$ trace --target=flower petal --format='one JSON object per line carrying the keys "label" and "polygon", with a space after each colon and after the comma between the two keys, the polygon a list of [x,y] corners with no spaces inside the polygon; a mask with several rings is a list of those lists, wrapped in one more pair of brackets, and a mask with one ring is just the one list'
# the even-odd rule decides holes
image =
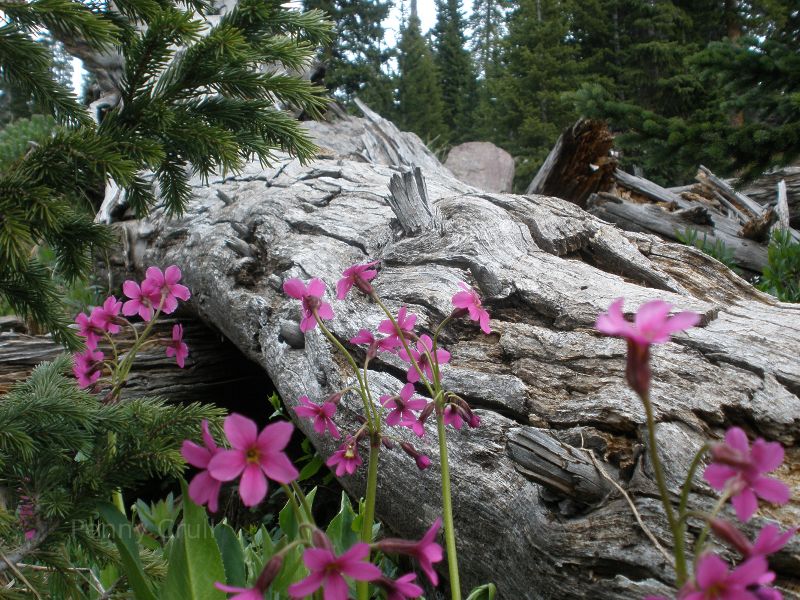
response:
{"label": "flower petal", "polygon": [[200,468],[207,468],[209,462],[211,458],[211,453],[208,449],[197,444],[189,440],[184,440],[181,447],[181,456],[191,465]]}
{"label": "flower petal", "polygon": [[281,451],[288,445],[294,430],[294,426],[289,421],[280,421],[266,426],[257,437],[256,444],[260,451],[267,454]]}
{"label": "flower petal", "polygon": [[306,286],[300,279],[294,278],[284,281],[283,288],[284,292],[291,297],[297,299],[302,299],[306,292]]}
{"label": "flower petal", "polygon": [[741,428],[737,427],[732,427],[726,432],[725,439],[725,443],[735,449],[745,454],[749,452],[749,444],[747,436]]}
{"label": "flower petal", "polygon": [[318,278],[313,278],[309,283],[307,287],[307,295],[312,296],[321,297],[325,294],[326,286],[324,282]]}
{"label": "flower petal", "polygon": [[759,438],[753,444],[751,452],[751,456],[754,465],[760,472],[764,473],[772,471],[778,468],[784,460],[784,450],[780,443],[774,442],[768,442]]}
{"label": "flower petal", "polygon": [[297,599],[305,598],[309,596],[321,586],[323,581],[324,576],[324,572],[313,572],[306,578],[288,587],[288,591],[291,597]]}
{"label": "flower petal", "polygon": [[758,507],[758,505],[755,493],[750,488],[746,488],[730,500],[735,510],[738,519],[743,522],[748,521],[756,511]]}
{"label": "flower petal", "polygon": [[715,584],[722,581],[726,578],[728,571],[728,565],[720,558],[713,554],[706,554],[699,559],[696,575],[697,582],[702,589],[706,589],[711,587]]}
{"label": "flower petal", "polygon": [[242,474],[239,487],[239,494],[244,505],[249,507],[254,506],[260,503],[266,495],[268,487],[267,480],[264,474],[259,466],[251,463],[246,466]]}
{"label": "flower petal", "polygon": [[761,498],[769,502],[776,504],[784,504],[788,502],[791,496],[790,489],[786,484],[779,480],[767,477],[758,477],[752,484],[752,490]]}
{"label": "flower petal", "polygon": [[234,413],[225,418],[224,425],[224,430],[229,441],[234,449],[246,450],[256,442],[258,434],[258,429],[256,423],[252,420],[236,413]]}
{"label": "flower petal", "polygon": [[219,450],[211,459],[208,464],[208,470],[215,479],[222,481],[229,481],[234,479],[240,475],[246,466],[246,459],[244,453],[239,450]]}
{"label": "flower petal", "polygon": [[329,550],[321,548],[308,548],[303,554],[303,562],[310,571],[323,571],[332,563],[336,561],[335,555]]}
{"label": "flower petal", "polygon": [[287,484],[295,480],[299,477],[299,473],[290,460],[283,452],[277,452],[262,458],[261,467],[264,472],[272,479],[278,483]]}

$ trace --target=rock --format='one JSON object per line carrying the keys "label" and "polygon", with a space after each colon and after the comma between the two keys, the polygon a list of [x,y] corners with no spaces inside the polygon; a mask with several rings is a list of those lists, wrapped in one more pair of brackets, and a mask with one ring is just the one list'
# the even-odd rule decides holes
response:
{"label": "rock", "polygon": [[514,159],[509,153],[489,142],[467,142],[452,148],[445,163],[446,167],[460,180],[484,191],[496,193],[510,192],[512,188],[515,170]]}

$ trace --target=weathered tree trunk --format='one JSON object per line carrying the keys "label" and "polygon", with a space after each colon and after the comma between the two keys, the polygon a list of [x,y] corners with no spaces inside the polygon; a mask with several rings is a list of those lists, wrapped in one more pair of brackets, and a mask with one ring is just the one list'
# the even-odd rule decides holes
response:
{"label": "weathered tree trunk", "polygon": [[[732,424],[789,445],[788,466],[780,472],[795,486],[795,504],[762,513],[785,523],[800,522],[797,494],[800,427],[800,307],[777,303],[692,247],[666,243],[655,236],[624,232],[567,202],[551,197],[480,193],[448,176],[412,134],[403,134],[373,113],[366,118],[308,125],[323,149],[315,163],[305,166],[286,156],[266,171],[254,164],[241,174],[194,187],[194,199],[184,217],[170,220],[158,211],[147,220],[118,223],[126,242],[115,266],[143,271],[148,265],[178,264],[194,294],[188,308],[225,334],[245,355],[262,366],[290,408],[301,393],[318,400],[352,383],[352,374],[317,328],[303,336],[298,329],[300,305],[282,292],[282,282],[289,277],[324,279],[330,296],[343,269],[357,262],[382,261],[375,287],[394,312],[402,305],[419,315],[418,329],[429,331],[451,311],[450,299],[463,279],[480,291],[492,316],[493,334],[484,337],[472,323],[459,322],[443,331],[442,342],[452,353],[452,363],[443,369],[444,384],[474,405],[483,421],[479,429],[449,433],[457,534],[464,586],[494,580],[502,598],[639,599],[651,592],[666,594],[674,572],[642,531],[616,484],[631,494],[645,524],[663,546],[671,545],[645,454],[644,411],[624,382],[625,343],[596,334],[594,320],[616,297],[625,296],[628,311],[655,297],[704,315],[700,326],[653,350],[654,402],[669,488],[675,493],[696,449]],[[418,536],[441,513],[435,432],[429,429],[421,445],[435,465],[421,473],[399,448],[382,451],[377,515],[391,530],[408,537]],[[336,314],[329,327],[344,345],[362,327],[374,330],[383,315],[361,295],[333,304]],[[405,382],[405,368],[397,357],[383,353],[370,363],[370,379],[378,393],[396,393]],[[800,540],[793,540],[774,563],[783,581],[795,585],[800,567]],[[348,394],[335,418],[342,430],[355,429],[359,403]],[[297,422],[326,458],[336,443],[315,433],[307,420]],[[707,509],[713,501],[711,491],[698,476],[692,502]],[[363,493],[364,470],[341,481],[355,496]],[[421,177],[402,176],[399,166],[422,163]]]}

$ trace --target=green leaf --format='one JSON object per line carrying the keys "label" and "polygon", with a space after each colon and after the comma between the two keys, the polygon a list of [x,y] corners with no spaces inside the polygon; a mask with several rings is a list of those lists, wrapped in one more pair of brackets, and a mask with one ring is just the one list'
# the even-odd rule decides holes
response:
{"label": "green leaf", "polygon": [[354,528],[356,517],[349,498],[345,492],[342,492],[340,511],[330,522],[326,532],[333,544],[337,554],[340,554],[357,542],[359,537],[358,530]]}
{"label": "green leaf", "polygon": [[[279,514],[279,524],[282,531],[290,542],[296,539],[298,535],[298,523],[291,502],[287,501],[287,503]],[[306,496],[309,507],[313,507],[313,503],[317,488],[315,487]]]}
{"label": "green leaf", "polygon": [[492,583],[488,583],[473,589],[465,600],[494,600],[496,593],[496,586]]}
{"label": "green leaf", "polygon": [[245,558],[243,549],[238,537],[232,528],[228,525],[224,523],[219,523],[214,530],[214,536],[221,553],[228,585],[243,587],[246,585],[246,579]]}
{"label": "green leaf", "polygon": [[113,504],[106,502],[98,504],[98,511],[101,517],[108,525],[115,543],[120,553],[122,566],[135,596],[136,600],[157,600],[147,581],[140,561],[138,545],[133,535],[132,526]]}
{"label": "green leaf", "polygon": [[160,596],[161,600],[224,600],[226,595],[214,587],[214,582],[225,582],[225,571],[222,558],[204,508],[195,504],[189,499],[186,481],[181,481],[182,491],[184,502],[183,519],[168,556],[168,570]]}
{"label": "green leaf", "polygon": [[320,470],[324,463],[323,459],[319,456],[314,456],[301,470],[299,474],[298,481],[301,482],[306,480],[314,476]]}

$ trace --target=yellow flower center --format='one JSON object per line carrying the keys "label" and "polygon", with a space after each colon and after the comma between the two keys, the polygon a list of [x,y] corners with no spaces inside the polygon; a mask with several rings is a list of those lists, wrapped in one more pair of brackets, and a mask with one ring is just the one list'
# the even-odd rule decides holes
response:
{"label": "yellow flower center", "polygon": [[256,448],[251,448],[247,450],[246,459],[247,462],[257,464],[260,462],[260,451]]}

